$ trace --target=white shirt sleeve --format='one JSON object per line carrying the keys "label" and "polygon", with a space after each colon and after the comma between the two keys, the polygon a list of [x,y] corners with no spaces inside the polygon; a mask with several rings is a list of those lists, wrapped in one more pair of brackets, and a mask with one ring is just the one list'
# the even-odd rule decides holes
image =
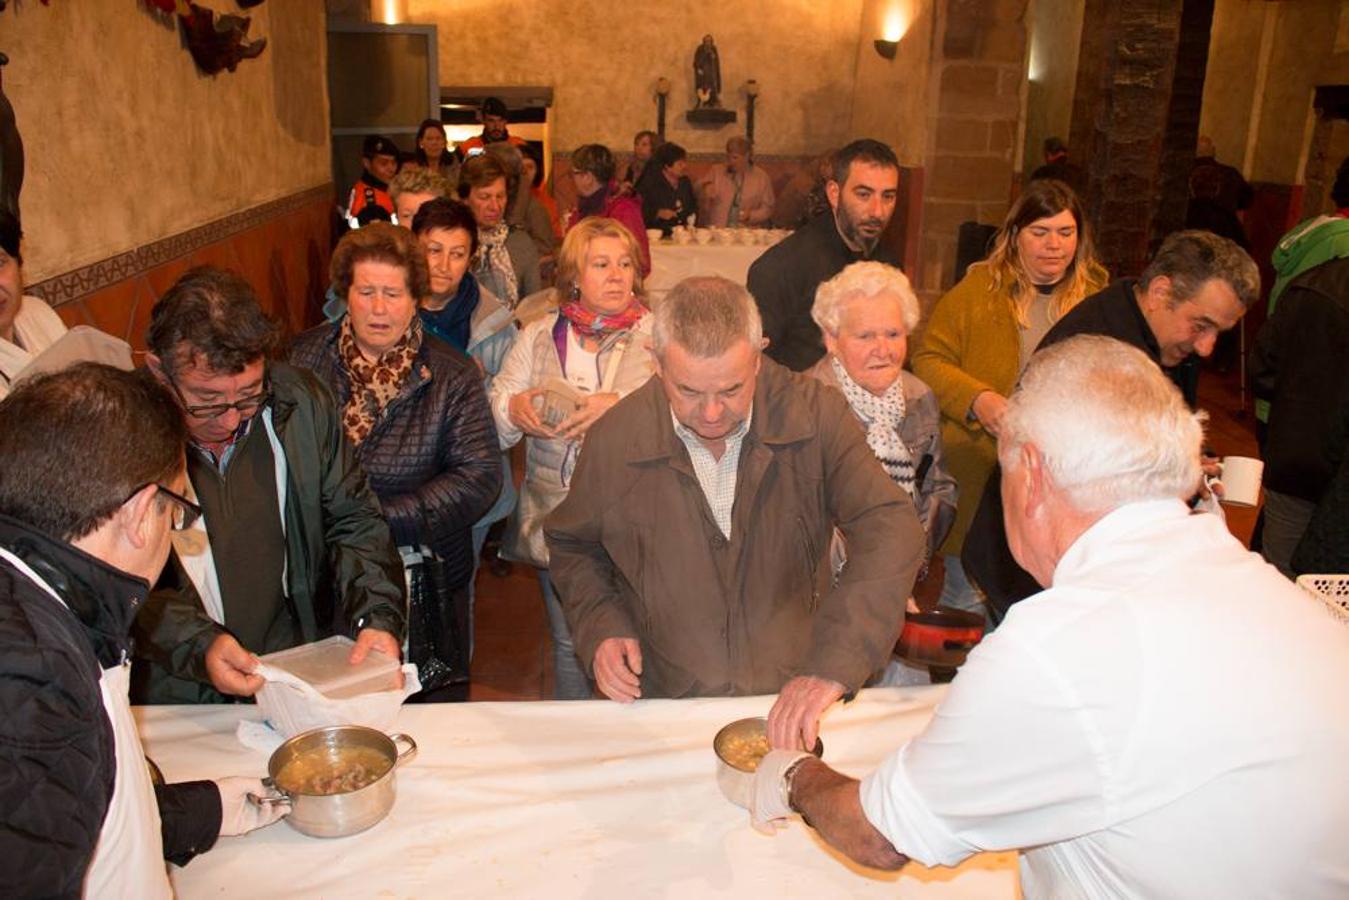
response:
{"label": "white shirt sleeve", "polygon": [[1031,847],[1085,834],[1103,827],[1106,821],[1106,751],[1089,715],[1069,682],[1029,642],[996,632],[972,653],[928,727],[861,782],[861,803],[866,817],[902,853],[928,865],[955,865],[973,853]]}

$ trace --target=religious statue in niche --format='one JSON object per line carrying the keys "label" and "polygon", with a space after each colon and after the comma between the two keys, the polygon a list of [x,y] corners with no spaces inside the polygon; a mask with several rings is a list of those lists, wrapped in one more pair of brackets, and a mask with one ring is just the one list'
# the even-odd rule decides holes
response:
{"label": "religious statue in niche", "polygon": [[720,107],[721,77],[718,52],[711,34],[706,34],[695,51],[693,63],[696,94],[697,100],[695,109]]}
{"label": "religious statue in niche", "polygon": [[[247,36],[251,23],[250,17],[221,13],[187,0],[148,0],[154,7],[164,12],[177,15],[189,50],[194,60],[203,73],[213,75],[224,69],[233,72],[241,60],[256,58],[264,51],[267,42],[265,37],[248,41]],[[236,0],[241,9],[259,5],[264,0]]]}

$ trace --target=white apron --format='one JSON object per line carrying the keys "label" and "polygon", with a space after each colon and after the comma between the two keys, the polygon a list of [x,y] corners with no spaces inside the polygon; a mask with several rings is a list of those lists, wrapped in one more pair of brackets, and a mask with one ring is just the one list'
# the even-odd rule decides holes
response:
{"label": "white apron", "polygon": [[[85,879],[83,896],[97,900],[108,898],[167,898],[172,896],[163,854],[160,819],[152,783],[129,704],[129,684],[130,662],[124,659],[121,665],[103,671],[100,686],[104,707],[113,729],[116,761],[114,790]],[[5,548],[0,547],[0,556],[60,604],[66,605],[56,592],[24,562]]]}

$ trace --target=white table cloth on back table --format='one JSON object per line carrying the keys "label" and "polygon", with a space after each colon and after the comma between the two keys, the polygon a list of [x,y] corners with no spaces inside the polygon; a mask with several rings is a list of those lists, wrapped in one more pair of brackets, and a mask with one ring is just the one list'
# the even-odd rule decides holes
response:
{"label": "white table cloth on back table", "polygon": [[645,282],[648,296],[653,303],[658,303],[675,284],[687,277],[698,275],[719,275],[745,286],[750,265],[769,247],[761,244],[698,245],[693,243],[682,245],[663,240],[651,243],[652,271]]}
{"label": "white table cloth on back table", "polygon": [[[363,834],[331,841],[303,836],[283,823],[219,844],[171,875],[179,897],[466,897],[631,898],[664,897],[811,898],[858,897],[1011,898],[1018,892],[1015,853],[980,854],[954,869],[927,869],[912,863],[898,874],[864,869],[849,864],[799,821],[773,838],[753,831],[745,812],[726,801],[716,785],[711,740],[721,726],[740,717],[767,714],[771,696],[673,701],[655,700],[624,706],[607,701],[417,705],[402,708],[396,726],[419,742],[419,754],[397,772],[398,799],[388,818]],[[234,735],[237,721],[259,715],[253,706],[141,707],[135,710],[145,748],[171,781],[237,774],[265,774],[268,754],[239,745]],[[926,724],[945,687],[871,689],[827,716],[822,731],[826,761],[855,777],[864,774]]]}

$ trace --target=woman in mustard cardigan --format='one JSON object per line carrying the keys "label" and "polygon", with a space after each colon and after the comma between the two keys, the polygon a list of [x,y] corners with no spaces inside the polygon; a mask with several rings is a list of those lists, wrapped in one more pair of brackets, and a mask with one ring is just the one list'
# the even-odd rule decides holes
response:
{"label": "woman in mustard cardigan", "polygon": [[1033,351],[1052,324],[1081,300],[1106,286],[1109,276],[1096,259],[1078,198],[1066,184],[1051,179],[1031,181],[1008,213],[988,259],[970,267],[965,277],[937,302],[912,362],[914,373],[934,390],[942,411],[942,438],[949,468],[959,484],[958,518],[941,548],[947,571],[941,605],[983,613],[981,600],[966,580],[959,560],[964,538],[996,459],[996,437],[1008,396]]}

